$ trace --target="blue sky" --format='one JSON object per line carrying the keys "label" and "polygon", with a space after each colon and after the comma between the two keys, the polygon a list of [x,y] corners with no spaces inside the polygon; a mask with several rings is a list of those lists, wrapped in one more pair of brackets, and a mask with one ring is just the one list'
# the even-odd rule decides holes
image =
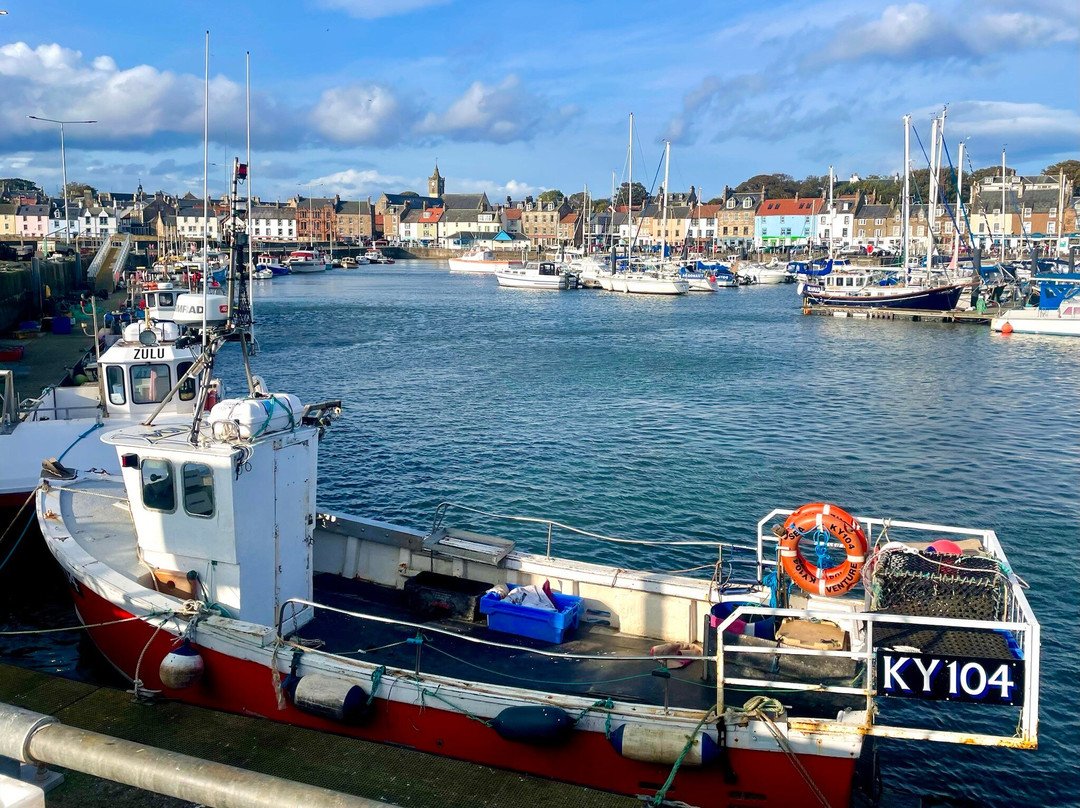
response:
{"label": "blue sky", "polygon": [[[210,161],[221,164],[242,151],[244,134],[244,54],[252,52],[253,192],[270,199],[311,192],[352,198],[407,189],[422,191],[436,158],[451,192],[487,191],[493,200],[557,187],[569,194],[588,184],[598,197],[626,178],[627,113],[635,113],[635,177],[650,187],[667,137],[672,141],[671,187],[699,186],[710,197],[756,173],[824,174],[834,164],[840,176],[902,171],[902,115],[910,112],[925,141],[931,115],[948,104],[947,138],[952,155],[964,137],[976,167],[997,162],[1005,143],[1011,164],[1027,172],[1080,154],[1080,7],[1074,0],[933,0],[905,3],[834,0],[756,4],[728,2],[489,2],[485,0],[308,0],[273,2],[53,4],[0,0],[0,141],[0,176],[27,176],[54,192],[61,185],[57,128],[27,120],[25,115],[98,120],[97,125],[67,128],[68,177],[103,189],[132,190],[140,177],[146,190],[202,191],[203,33],[210,29]],[[223,191],[225,168],[210,166],[210,193]]]}

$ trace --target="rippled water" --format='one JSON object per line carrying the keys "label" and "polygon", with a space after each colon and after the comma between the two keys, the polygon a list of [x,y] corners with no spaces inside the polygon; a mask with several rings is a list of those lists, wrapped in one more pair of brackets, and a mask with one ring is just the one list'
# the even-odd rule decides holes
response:
{"label": "rippled water", "polygon": [[[769,509],[825,499],[860,513],[996,529],[1017,572],[1032,585],[1028,595],[1044,629],[1040,750],[1028,752],[907,743],[881,744],[886,806],[917,805],[916,795],[939,795],[960,804],[1076,806],[1080,789],[1076,708],[1080,459],[1080,340],[991,335],[986,327],[805,317],[790,286],[737,289],[675,299],[653,299],[586,291],[551,293],[499,289],[493,277],[450,276],[443,263],[417,261],[261,282],[257,290],[258,371],[277,389],[294,392],[306,401],[341,397],[345,410],[321,447],[320,505],[423,528],[444,499],[502,513],[548,517],[599,533],[645,539],[726,538],[746,541]],[[632,567],[679,568],[707,562],[690,553],[660,554],[640,548],[616,550],[560,535],[556,551]],[[543,546],[539,531],[514,535],[535,550]]]}

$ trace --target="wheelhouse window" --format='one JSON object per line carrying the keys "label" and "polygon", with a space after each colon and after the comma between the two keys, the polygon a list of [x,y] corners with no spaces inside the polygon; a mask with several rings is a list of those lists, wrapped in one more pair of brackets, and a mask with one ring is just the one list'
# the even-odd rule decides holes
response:
{"label": "wheelhouse window", "polygon": [[185,463],[182,468],[184,500],[184,509],[189,515],[201,517],[213,517],[215,507],[212,470],[208,465],[200,463]]}
{"label": "wheelhouse window", "polygon": [[[178,394],[181,401],[189,401],[194,398],[197,390],[197,374],[194,374],[184,381],[179,388]],[[178,363],[176,370],[178,382],[192,365],[192,362],[187,361]]]}
{"label": "wheelhouse window", "polygon": [[170,461],[154,459],[143,459],[141,465],[142,493],[144,505],[147,509],[170,512],[174,511],[176,504],[172,465]]}
{"label": "wheelhouse window", "polygon": [[124,373],[122,367],[110,365],[106,369],[106,382],[108,393],[109,403],[116,405],[122,405],[126,403],[126,397],[124,387]]}
{"label": "wheelhouse window", "polygon": [[132,366],[130,373],[131,377],[131,396],[133,404],[154,404],[162,402],[170,390],[170,377],[168,364],[162,363]]}

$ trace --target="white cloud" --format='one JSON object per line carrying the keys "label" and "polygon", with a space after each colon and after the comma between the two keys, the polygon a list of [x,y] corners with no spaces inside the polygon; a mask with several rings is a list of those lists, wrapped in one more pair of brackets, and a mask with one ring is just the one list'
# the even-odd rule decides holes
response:
{"label": "white cloud", "polygon": [[[131,141],[162,133],[191,135],[203,132],[204,79],[200,76],[161,71],[147,64],[121,69],[110,56],[98,56],[88,61],[81,52],[50,43],[33,48],[22,41],[0,46],[0,95],[5,99],[0,111],[0,126],[7,137],[41,134],[46,125],[26,119],[27,114],[76,120],[86,119],[98,121],[94,128],[70,127],[66,134],[75,139],[90,137],[100,141]],[[237,138],[244,125],[244,89],[238,84],[220,76],[211,79],[209,89],[212,133],[221,134],[227,131]],[[266,133],[281,127],[268,115],[253,118],[253,129]]]}
{"label": "white cloud", "polygon": [[542,186],[536,186],[512,179],[502,183],[490,180],[464,179],[453,179],[449,181],[452,188],[450,192],[455,193],[487,193],[491,204],[497,204],[503,200],[505,196],[510,196],[514,199],[520,199],[527,195],[537,195],[546,189]]}
{"label": "white cloud", "polygon": [[417,116],[409,106],[398,99],[393,90],[385,86],[373,83],[364,83],[325,90],[312,112],[312,119],[318,131],[337,142],[367,145],[384,145],[398,141],[407,134]]}
{"label": "white cloud", "polygon": [[343,11],[353,17],[364,19],[372,19],[403,15],[425,8],[449,3],[453,0],[319,0],[318,5],[326,9]]}
{"label": "white cloud", "polygon": [[374,169],[347,169],[310,180],[313,185],[322,187],[321,193],[328,195],[337,193],[344,197],[354,198],[369,195],[377,195],[384,192],[396,193],[411,187],[426,187],[426,181],[394,175],[385,175]]}
{"label": "white cloud", "polygon": [[1011,158],[1024,159],[1045,154],[1054,154],[1073,149],[1080,129],[1080,114],[1074,109],[1057,109],[1039,103],[971,100],[950,104],[948,111],[949,127],[953,133],[970,137],[969,149],[985,162],[987,157],[996,153],[1004,146]]}
{"label": "white cloud", "polygon": [[530,139],[541,131],[557,128],[577,111],[572,105],[553,111],[545,100],[525,89],[517,75],[511,73],[499,85],[492,85],[476,80],[443,114],[429,113],[417,128],[420,132],[461,141],[487,141],[499,143]]}

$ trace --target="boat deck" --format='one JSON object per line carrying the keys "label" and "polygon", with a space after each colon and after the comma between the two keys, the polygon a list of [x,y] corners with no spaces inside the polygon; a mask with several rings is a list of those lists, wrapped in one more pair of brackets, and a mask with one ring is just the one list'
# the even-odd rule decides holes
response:
{"label": "boat deck", "polygon": [[[418,665],[422,673],[597,699],[688,709],[706,710],[716,702],[715,664],[694,659],[686,667],[665,669],[658,660],[618,660],[618,656],[646,656],[660,640],[624,634],[603,624],[584,621],[559,645],[490,630],[483,624],[463,619],[427,616],[408,607],[403,591],[329,574],[315,576],[315,599],[321,604],[358,613],[419,624],[494,643],[490,646],[436,633],[425,634]],[[418,630],[319,609],[314,619],[297,634],[300,639],[321,641],[323,651],[401,669],[414,670],[417,664],[417,646],[407,642]],[[834,717],[841,708],[862,709],[866,700],[825,694],[784,693],[781,698],[791,714],[810,717]],[[752,668],[729,656],[727,676],[761,675],[762,667],[774,665],[774,655],[740,655],[749,658]],[[855,670],[825,671],[805,670],[807,681],[849,684]],[[570,655],[610,655],[610,659],[572,659],[531,654],[518,648],[536,649]],[[726,701],[740,703],[762,691],[731,689]],[[747,637],[725,637],[725,642],[763,643]]]}

